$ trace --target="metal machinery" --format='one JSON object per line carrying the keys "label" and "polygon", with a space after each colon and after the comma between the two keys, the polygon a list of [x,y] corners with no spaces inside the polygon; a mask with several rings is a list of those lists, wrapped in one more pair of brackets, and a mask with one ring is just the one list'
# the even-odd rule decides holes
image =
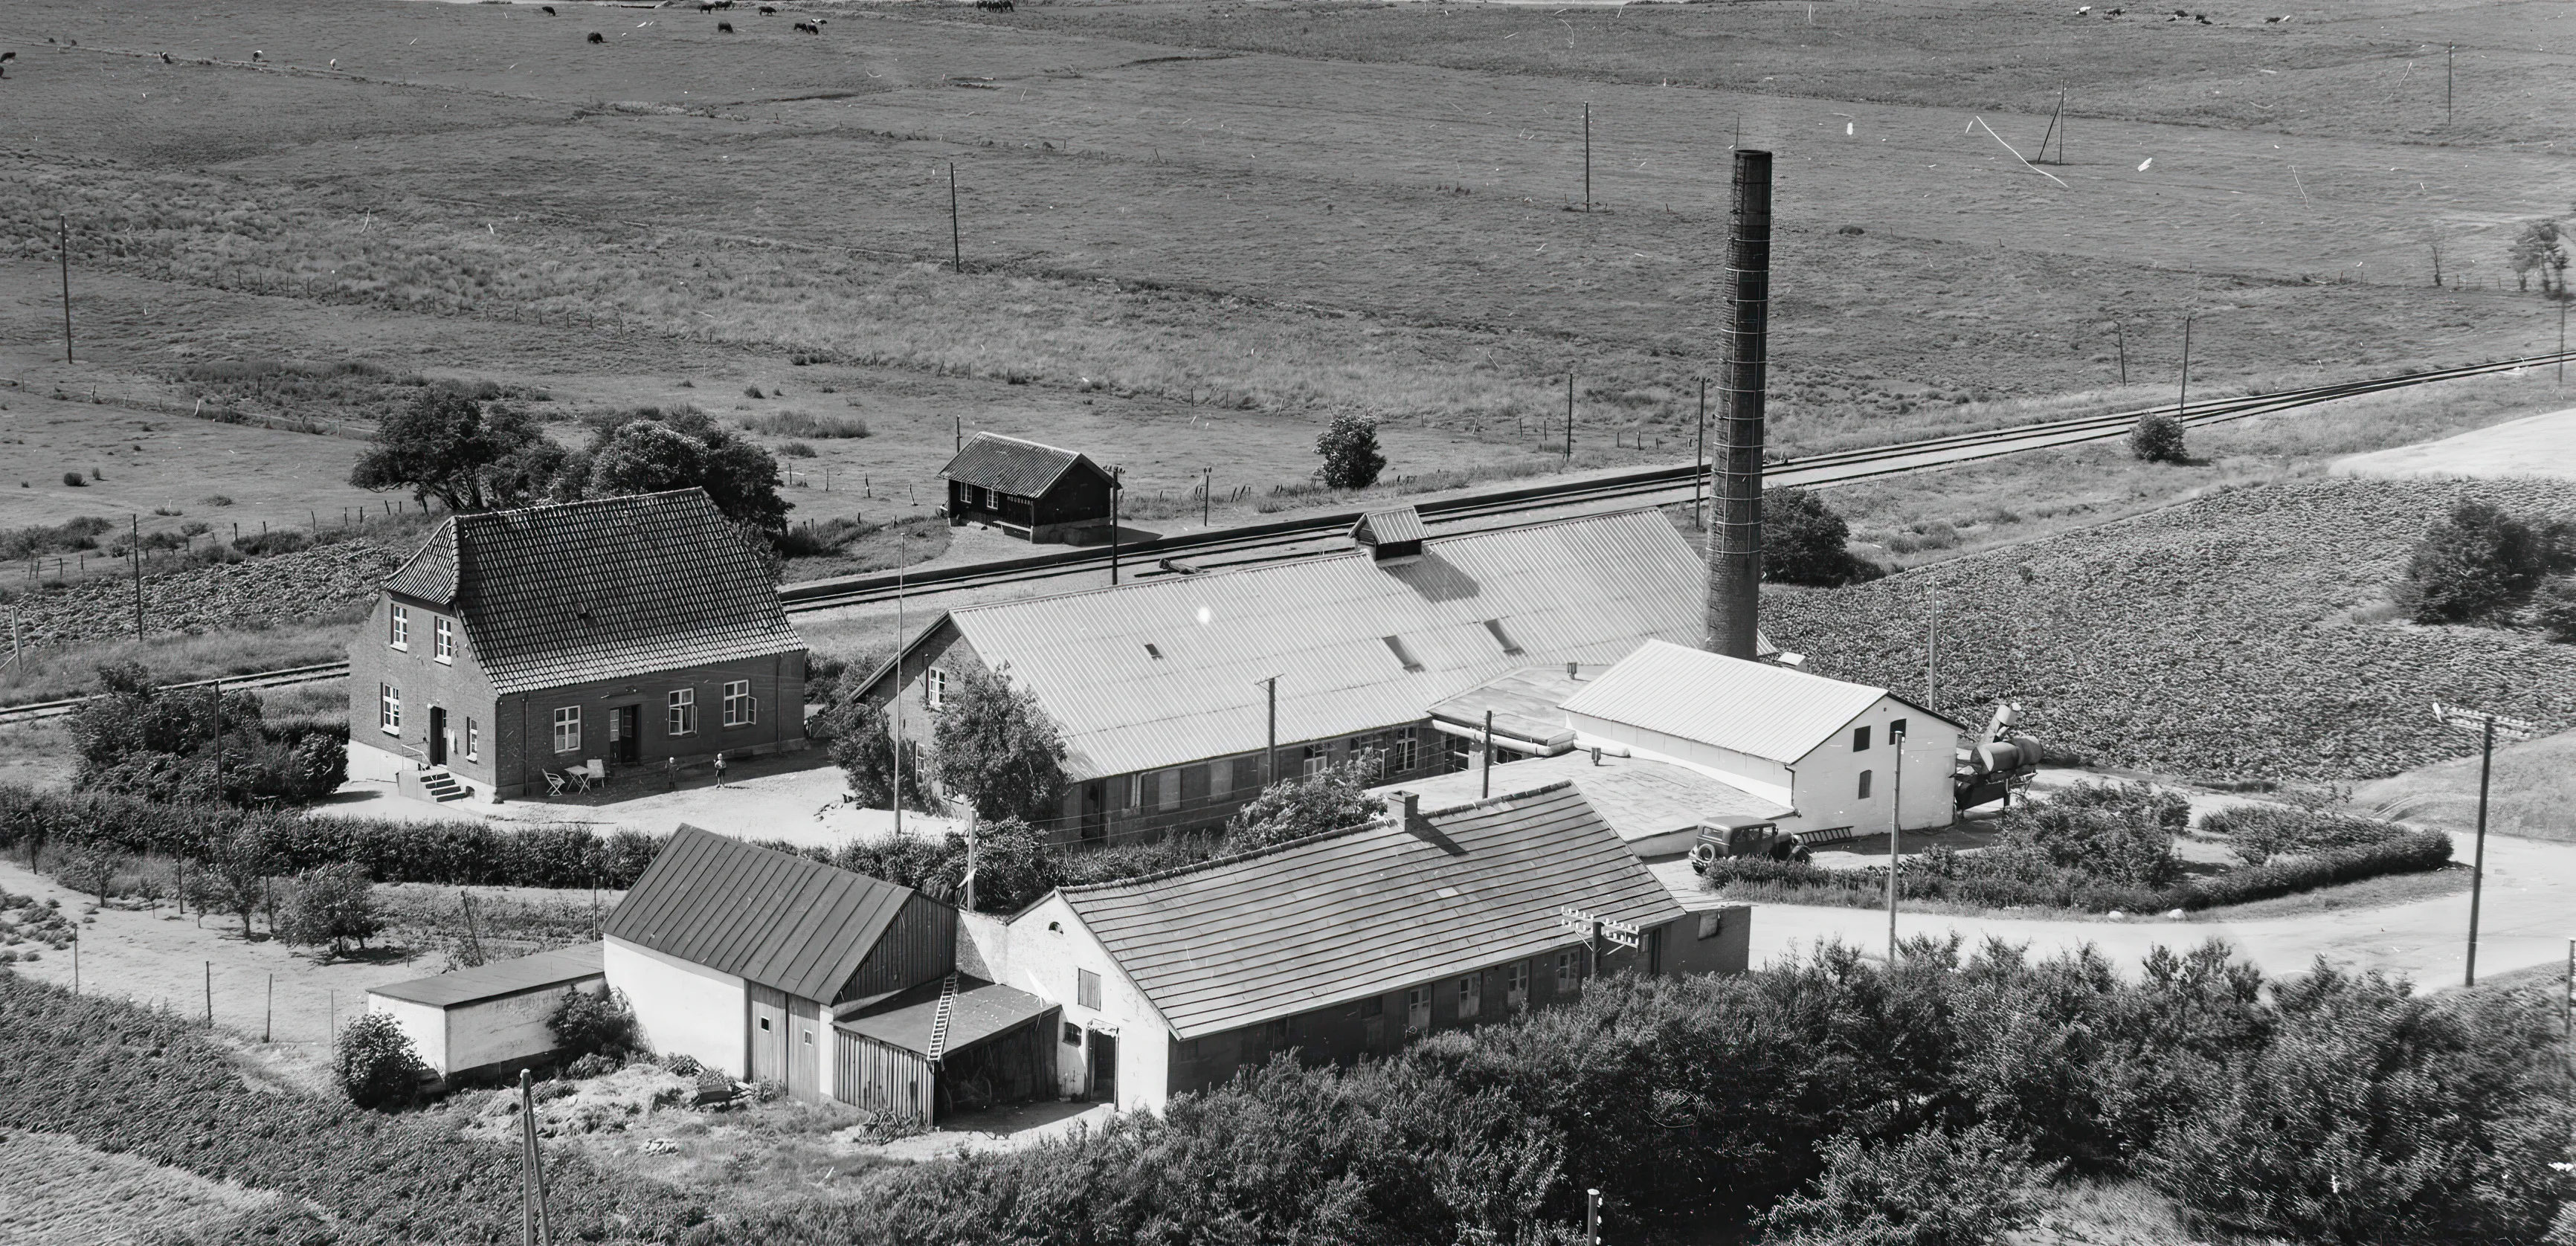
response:
{"label": "metal machinery", "polygon": [[2023,710],[2016,704],[1999,702],[1984,732],[1972,743],[1964,744],[1957,750],[1954,777],[1958,809],[1964,810],[1998,800],[2008,803],[2013,789],[2025,786],[2046,758],[2048,750],[2038,739],[2018,732]]}

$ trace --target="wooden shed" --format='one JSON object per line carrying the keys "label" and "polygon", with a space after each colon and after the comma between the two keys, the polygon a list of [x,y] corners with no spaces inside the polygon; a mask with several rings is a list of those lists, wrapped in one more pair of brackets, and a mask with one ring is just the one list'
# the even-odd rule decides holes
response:
{"label": "wooden shed", "polygon": [[836,1093],[844,1101],[928,1125],[956,1112],[1055,1096],[1057,1072],[1054,1036],[1062,1015],[1060,1007],[1023,991],[959,973],[946,980],[836,1011]]}
{"label": "wooden shed", "polygon": [[547,1021],[565,991],[577,989],[596,995],[607,990],[600,944],[587,943],[513,959],[372,988],[367,992],[367,1012],[390,1015],[410,1039],[420,1059],[443,1079],[540,1063],[554,1054],[557,1045]]}
{"label": "wooden shed", "polygon": [[1082,542],[1085,530],[1105,527],[1111,521],[1115,477],[1082,453],[995,434],[977,433],[940,472],[948,487],[947,512],[952,526],[981,522],[1035,543]]}

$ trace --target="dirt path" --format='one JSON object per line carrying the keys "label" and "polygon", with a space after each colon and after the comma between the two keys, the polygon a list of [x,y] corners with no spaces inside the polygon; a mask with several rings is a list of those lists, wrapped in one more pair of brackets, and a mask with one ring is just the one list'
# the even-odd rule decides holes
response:
{"label": "dirt path", "polygon": [[[2139,960],[2156,946],[2186,948],[2211,938],[2225,940],[2271,975],[2301,972],[2321,956],[2336,964],[2403,974],[2428,989],[2455,986],[2462,982],[2469,899],[2464,893],[2381,907],[2263,919],[2033,920],[1900,912],[1900,936],[1957,934],[1973,944],[1990,937],[2027,945],[2036,957],[2093,944],[2123,971],[2134,972]],[[2488,841],[2478,964],[2481,977],[2564,961],[2576,922],[2576,847],[2492,834]],[[1825,939],[1840,939],[1865,949],[1884,949],[1888,921],[1883,911],[1764,903],[1755,907],[1752,962],[1763,965],[1809,949]],[[2472,847],[2464,837],[2455,851],[2465,861]]]}

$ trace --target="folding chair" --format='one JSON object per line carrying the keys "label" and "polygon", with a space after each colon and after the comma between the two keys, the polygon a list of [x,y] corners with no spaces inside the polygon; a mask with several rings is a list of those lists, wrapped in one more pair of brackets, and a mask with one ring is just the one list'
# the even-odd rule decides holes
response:
{"label": "folding chair", "polygon": [[566,776],[550,770],[540,770],[549,784],[549,797],[562,795],[566,785]]}
{"label": "folding chair", "polygon": [[606,766],[600,758],[591,758],[586,763],[583,787],[585,791],[595,784],[604,784],[606,776]]}

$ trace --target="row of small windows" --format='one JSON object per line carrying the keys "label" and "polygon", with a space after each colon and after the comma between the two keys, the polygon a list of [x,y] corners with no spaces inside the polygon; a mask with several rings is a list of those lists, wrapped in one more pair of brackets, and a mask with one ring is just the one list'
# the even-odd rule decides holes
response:
{"label": "row of small windows", "polygon": [[[729,728],[753,725],[757,722],[757,702],[748,679],[723,683],[720,705],[722,726]],[[673,736],[694,735],[698,730],[698,711],[694,689],[679,689],[666,694],[666,733]],[[577,705],[553,710],[553,751],[560,753],[577,752],[582,746],[582,709]]]}
{"label": "row of small windows", "polygon": [[[453,663],[456,653],[455,621],[447,616],[433,614],[433,657],[440,663]],[[409,651],[410,613],[408,606],[395,604],[390,607],[388,643],[393,649]]]}

